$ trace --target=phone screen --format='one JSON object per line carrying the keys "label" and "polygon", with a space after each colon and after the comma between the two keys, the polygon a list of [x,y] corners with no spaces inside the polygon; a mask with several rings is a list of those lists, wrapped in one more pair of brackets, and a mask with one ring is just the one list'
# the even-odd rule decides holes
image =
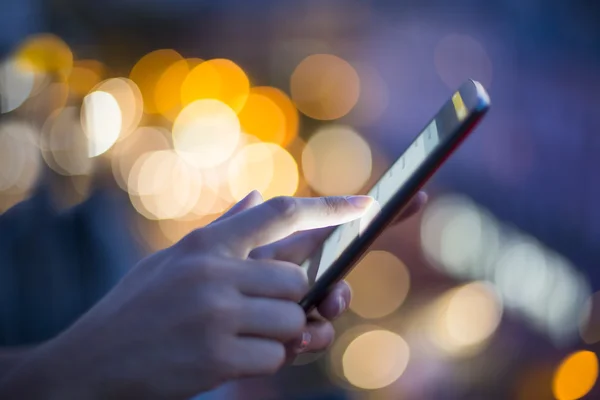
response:
{"label": "phone screen", "polygon": [[304,262],[303,266],[307,271],[311,284],[321,277],[323,273],[327,271],[344,250],[361,234],[366,230],[377,215],[400,189],[403,185],[439,143],[437,123],[434,119],[394,164],[367,194],[376,199],[367,212],[362,218],[337,227],[322,245],[320,255]]}
{"label": "phone screen", "polygon": [[[391,219],[394,215],[395,208],[406,204],[410,198],[406,197],[408,186],[420,186],[451,152],[456,145],[470,132],[489,106],[489,99],[483,88],[478,82],[469,81],[462,86],[440,110],[436,116],[417,136],[400,158],[392,165],[368,193],[375,201],[362,218],[337,227],[325,241],[317,252],[301,265],[308,274],[309,282],[312,286],[333,266],[343,253],[349,250],[366,231],[367,240],[375,235],[378,228],[369,229],[374,222],[383,218],[377,218],[384,209],[385,218]],[[334,267],[338,274],[340,269],[347,272],[346,266],[338,266]],[[359,253],[363,248],[353,251]]]}

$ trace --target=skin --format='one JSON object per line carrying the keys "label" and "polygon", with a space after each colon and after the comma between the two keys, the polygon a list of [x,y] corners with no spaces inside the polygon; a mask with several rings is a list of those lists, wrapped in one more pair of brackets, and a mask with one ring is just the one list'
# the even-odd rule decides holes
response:
{"label": "skin", "polygon": [[[345,310],[350,300],[350,289],[346,283],[341,282],[308,318],[297,303],[308,290],[307,276],[297,265],[312,252],[328,234],[331,227],[361,217],[373,199],[363,196],[318,198],[277,198],[264,202],[257,193],[252,193],[221,218],[208,226],[190,233],[178,243],[143,260],[103,299],[69,329],[54,339],[26,353],[0,383],[0,398],[57,399],[71,398],[90,399],[185,399],[235,379],[273,374],[300,352],[325,350],[333,339],[334,332],[330,321]],[[404,219],[419,208],[426,199],[420,194],[403,215]]]}

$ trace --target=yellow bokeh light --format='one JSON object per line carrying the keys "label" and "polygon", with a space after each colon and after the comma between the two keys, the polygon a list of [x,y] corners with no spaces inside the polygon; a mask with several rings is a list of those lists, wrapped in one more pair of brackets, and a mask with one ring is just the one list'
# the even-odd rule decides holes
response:
{"label": "yellow bokeh light", "polygon": [[136,130],[124,140],[118,143],[114,149],[115,153],[111,160],[113,175],[117,183],[123,190],[128,191],[127,183],[129,175],[134,164],[143,154],[156,151],[167,150],[171,147],[169,140],[170,132],[163,128],[153,127],[141,127]]}
{"label": "yellow bokeh light", "polygon": [[95,157],[109,150],[116,142],[121,131],[122,123],[122,117],[119,105],[115,98],[109,93],[101,91],[95,91],[85,97],[81,111],[81,119],[82,127],[88,139],[88,156]]}
{"label": "yellow bokeh light", "polygon": [[351,384],[361,389],[378,389],[388,386],[397,380],[405,371],[410,357],[410,349],[405,340],[397,334],[384,330],[377,330],[364,333],[352,341],[344,353],[342,361],[344,375]]}
{"label": "yellow bokeh light", "polygon": [[227,105],[221,101],[210,99],[196,101],[186,106],[178,116],[173,125],[173,139],[174,147],[178,154],[189,163],[201,169],[214,167],[224,162],[230,158],[236,149],[240,138],[240,124],[236,113]]}
{"label": "yellow bokeh light", "polygon": [[160,112],[155,96],[157,84],[167,69],[172,65],[179,61],[183,60],[182,56],[174,50],[170,49],[160,49],[147,54],[140,59],[131,70],[129,77],[132,81],[136,83],[140,90],[144,101],[144,110],[150,114],[156,114]]}
{"label": "yellow bokeh light", "polygon": [[30,96],[33,92],[36,76],[34,72],[26,69],[20,68],[18,64],[15,60],[9,58],[0,64],[0,113],[6,113],[14,110],[21,106]]}
{"label": "yellow bokeh light", "polygon": [[456,90],[466,79],[475,79],[479,81],[486,87],[490,88],[492,80],[492,64],[483,46],[477,40],[470,36],[459,34],[451,34],[442,39],[435,48],[434,59],[436,69],[441,79],[451,90]]}
{"label": "yellow bokeh light", "polygon": [[464,354],[469,355],[487,341],[496,330],[501,320],[503,308],[499,298],[492,286],[482,282],[474,282],[448,292],[436,303],[432,336],[436,345],[445,352],[456,355]]}
{"label": "yellow bokeh light", "polygon": [[285,134],[282,142],[278,143],[284,147],[286,147],[297,138],[299,126],[299,117],[298,112],[294,104],[288,96],[282,91],[274,87],[263,86],[259,87],[255,87],[251,89],[251,94],[255,94],[263,96],[269,99],[276,104],[281,112],[282,112],[285,119]]}
{"label": "yellow bokeh light", "polygon": [[286,122],[285,115],[276,103],[269,98],[263,95],[251,92],[248,97],[243,109],[239,113],[239,118],[242,129],[245,133],[255,136],[261,140],[267,142],[272,142],[278,144],[282,144],[286,137]]}
{"label": "yellow bokeh light", "polygon": [[101,80],[105,73],[105,68],[103,64],[95,60],[79,60],[74,63],[73,69],[70,74],[67,82],[71,93],[77,96],[82,97],[89,93]]}
{"label": "yellow bokeh light", "polygon": [[88,156],[88,140],[82,128],[80,118],[80,111],[75,107],[68,107],[54,113],[46,122],[43,127],[40,145],[42,151],[42,155],[47,164],[56,172],[62,175],[68,176],[75,175],[85,175],[90,173],[92,168],[92,160]]}
{"label": "yellow bokeh light", "polygon": [[41,163],[41,159],[38,146],[39,133],[33,126],[24,122],[8,120],[0,124],[0,192],[14,194],[27,193],[31,190],[39,176]]}
{"label": "yellow bokeh light", "polygon": [[356,104],[360,93],[360,78],[355,69],[346,61],[339,57],[328,54],[315,54],[304,59],[296,68],[291,77],[291,97],[300,111],[311,118],[322,120],[331,120],[340,118],[349,113]]}
{"label": "yellow bokeh light", "polygon": [[298,187],[299,176],[297,164],[291,155],[284,148],[272,143],[254,143],[246,146],[239,151],[232,160],[229,166],[229,186],[234,199],[240,200],[253,190],[257,190],[267,199],[278,196],[292,196],[296,191]]}
{"label": "yellow bokeh light", "polygon": [[63,40],[56,36],[51,34],[40,34],[29,37],[20,45],[15,54],[15,58],[21,67],[39,73],[56,73],[62,78],[66,78],[69,74],[73,66],[73,55],[69,47]]}
{"label": "yellow bokeh light", "polygon": [[363,318],[380,318],[390,314],[400,307],[408,294],[410,283],[409,273],[405,265],[394,255],[385,251],[370,251],[359,263],[347,277],[348,282],[352,288],[353,295],[350,305],[351,310]]}
{"label": "yellow bokeh light", "polygon": [[132,168],[128,181],[132,203],[140,213],[150,219],[171,219],[181,217],[191,212],[198,200],[202,187],[202,181],[200,173],[179,157],[174,151],[169,150],[150,153],[146,153],[139,158]]}
{"label": "yellow bokeh light", "polygon": [[598,359],[595,353],[588,351],[579,351],[569,355],[564,359],[556,371],[554,376],[552,389],[555,397],[559,400],[573,400],[583,398],[594,386],[598,377]]}
{"label": "yellow bokeh light", "polygon": [[219,100],[231,107],[234,111],[238,112],[243,108],[250,91],[250,82],[245,72],[236,64],[233,61],[225,59],[214,59],[202,63],[193,68],[187,76],[182,85],[181,92],[181,99],[184,106],[201,99],[214,99]]}
{"label": "yellow bokeh light", "polygon": [[234,204],[238,200],[232,196],[229,180],[231,165],[237,154],[251,144],[261,143],[256,137],[242,133],[238,142],[236,150],[230,160],[214,167],[202,170],[203,191],[198,201],[187,218],[195,219],[214,216],[222,213]]}
{"label": "yellow bokeh light", "polygon": [[160,77],[156,84],[154,99],[156,105],[157,111],[168,119],[173,121],[182,109],[181,94],[182,86],[185,80],[192,69],[203,62],[202,59],[191,59],[179,60],[168,67]]}
{"label": "yellow bokeh light", "polygon": [[369,145],[359,134],[349,127],[337,125],[322,128],[309,139],[302,154],[302,166],[305,178],[309,185],[316,191],[323,195],[349,195],[359,192],[371,175],[372,167],[372,157]]}
{"label": "yellow bokeh light", "polygon": [[118,140],[122,140],[137,128],[143,116],[143,104],[142,93],[136,84],[128,78],[112,78],[102,82],[93,88],[93,91],[99,91],[108,93],[117,101],[121,114],[121,123],[120,134]]}

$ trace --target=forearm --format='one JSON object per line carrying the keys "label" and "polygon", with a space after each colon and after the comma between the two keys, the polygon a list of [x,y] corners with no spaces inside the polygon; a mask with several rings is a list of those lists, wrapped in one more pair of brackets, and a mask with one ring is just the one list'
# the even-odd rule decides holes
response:
{"label": "forearm", "polygon": [[40,399],[48,400],[69,398],[88,399],[94,398],[85,389],[85,384],[78,374],[65,368],[61,355],[44,345],[36,348],[14,350],[8,350],[0,354],[0,358],[4,373],[0,376],[0,398],[15,399],[25,398],[33,400]]}
{"label": "forearm", "polygon": [[17,347],[13,348],[0,348],[0,380],[19,364],[29,352],[36,347]]}

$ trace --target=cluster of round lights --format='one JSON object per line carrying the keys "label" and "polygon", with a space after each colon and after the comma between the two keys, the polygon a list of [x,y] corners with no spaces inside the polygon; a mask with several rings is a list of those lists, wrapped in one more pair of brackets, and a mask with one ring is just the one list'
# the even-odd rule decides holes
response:
{"label": "cluster of round lights", "polygon": [[[252,85],[245,71],[231,60],[185,58],[173,49],[151,51],[136,62],[127,77],[110,77],[110,70],[97,60],[78,60],[59,37],[44,34],[28,38],[0,67],[0,105],[2,113],[33,116],[31,129],[37,130],[33,144],[47,165],[59,174],[70,177],[87,176],[93,172],[98,159],[109,160],[116,183],[128,193],[136,210],[146,218],[192,220],[218,214],[256,188],[267,198],[282,195],[292,195],[307,185],[322,195],[351,194],[360,191],[371,175],[372,159],[369,144],[351,127],[340,123],[319,128],[306,142],[298,137],[300,120],[299,111],[311,118],[326,121],[336,120],[350,113],[360,100],[361,78],[353,66],[338,56],[323,54],[310,55],[299,64],[290,79],[291,97],[274,87]],[[2,163],[11,163],[10,177],[3,180],[4,186],[18,179],[20,187],[31,187],[39,169],[19,179],[18,163],[6,157]],[[7,134],[2,140],[13,140]]]}
{"label": "cluster of round lights", "polygon": [[456,277],[463,279],[483,279],[493,283],[506,306],[524,313],[534,325],[560,341],[570,338],[578,331],[580,313],[590,293],[587,282],[567,260],[551,251],[530,237],[499,223],[487,212],[463,196],[446,196],[433,201],[425,211],[421,229],[421,236],[424,252],[433,265]]}

